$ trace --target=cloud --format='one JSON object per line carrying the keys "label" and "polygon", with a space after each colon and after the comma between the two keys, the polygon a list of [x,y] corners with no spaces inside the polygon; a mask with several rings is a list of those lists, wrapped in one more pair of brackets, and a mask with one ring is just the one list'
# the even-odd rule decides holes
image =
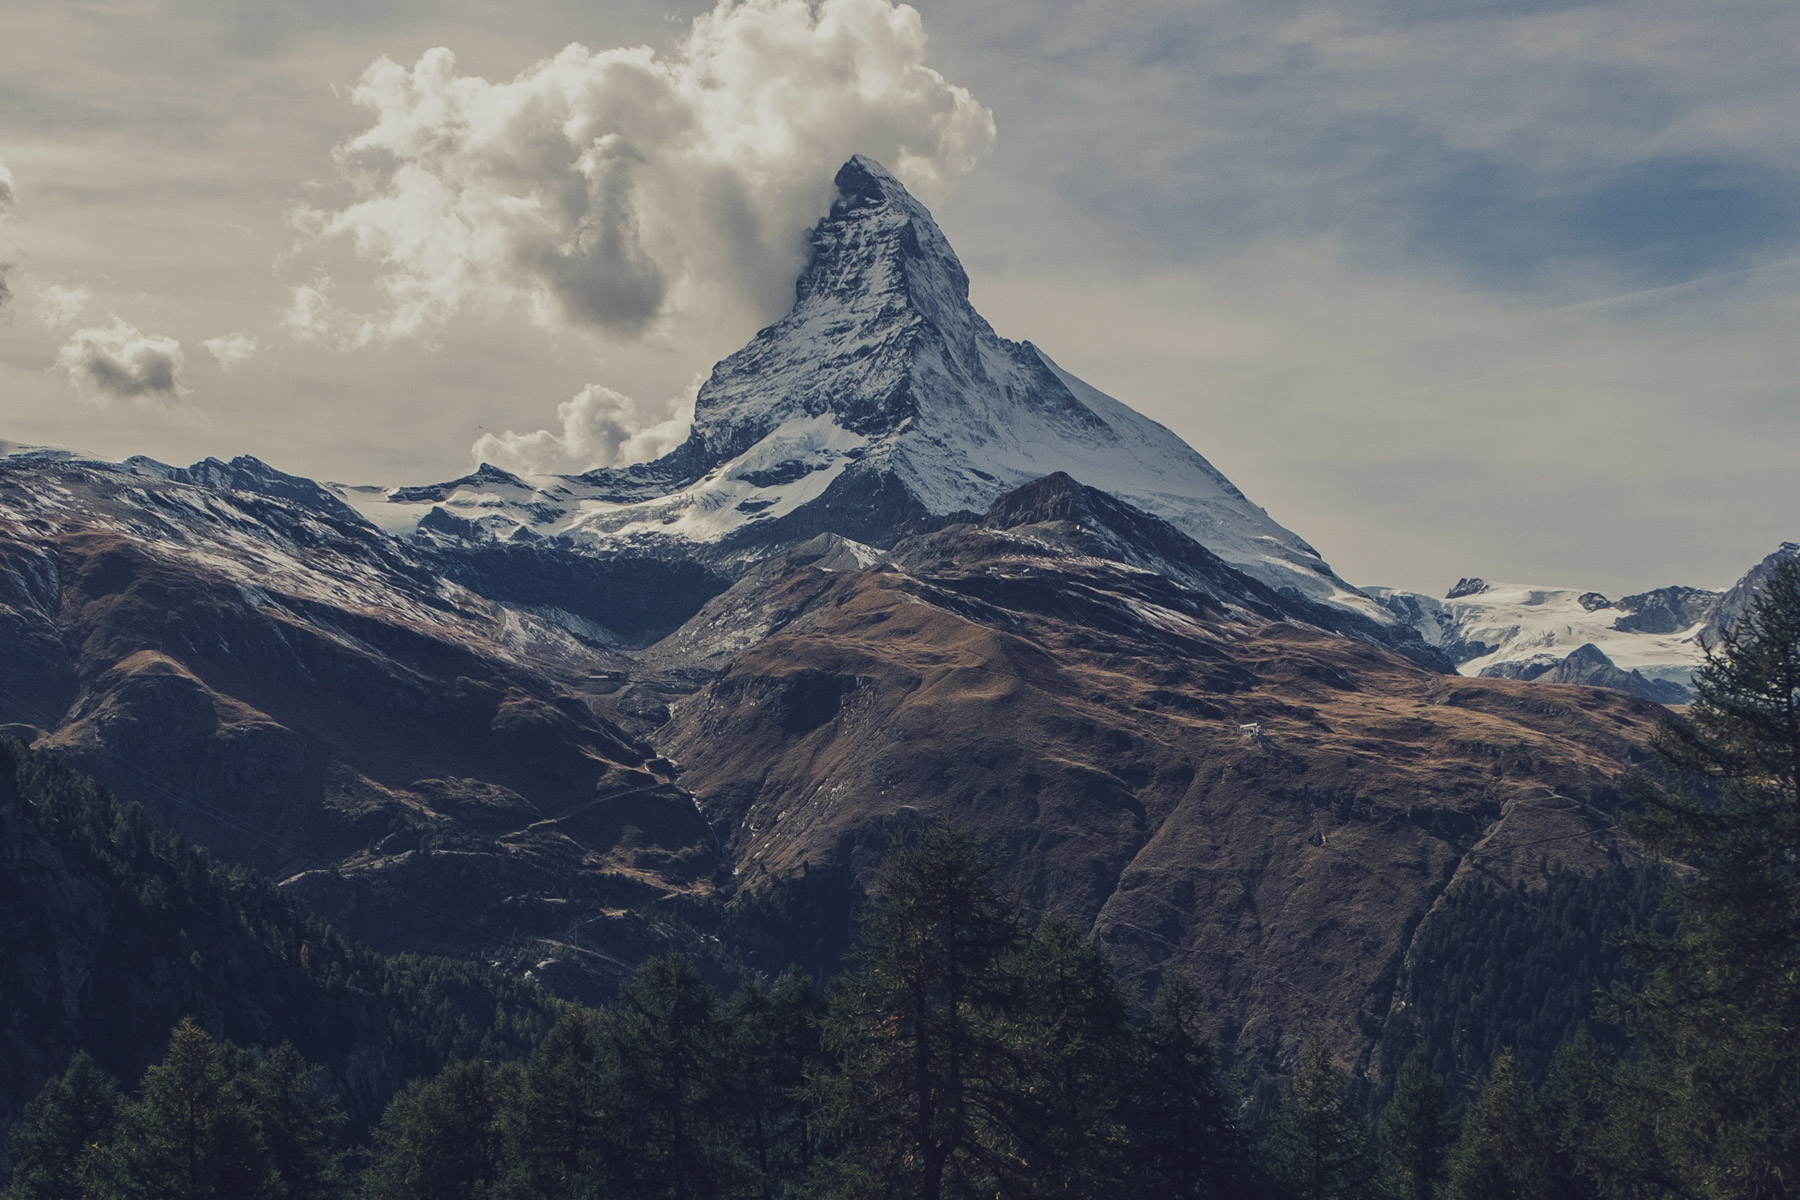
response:
{"label": "cloud", "polygon": [[282,320],[282,327],[297,340],[312,343],[321,343],[333,340],[336,312],[329,293],[329,281],[323,281],[321,286],[301,285],[294,287],[292,301]]}
{"label": "cloud", "polygon": [[639,405],[621,393],[600,385],[590,385],[557,408],[562,427],[560,433],[543,430],[483,435],[471,449],[472,458],[521,474],[573,474],[600,467],[613,467],[655,459],[679,446],[691,426],[695,391],[705,376],[701,374],[685,396],[670,402],[665,418],[650,424],[639,416]]}
{"label": "cloud", "polygon": [[879,0],[720,0],[664,58],[647,47],[594,51],[576,43],[503,83],[461,74],[449,49],[431,49],[410,69],[384,57],[367,69],[352,98],[376,117],[372,126],[337,149],[337,160],[358,196],[343,207],[301,207],[295,220],[315,240],[347,239],[359,257],[376,264],[385,306],[359,326],[333,310],[324,288],[299,288],[287,324],[298,336],[343,343],[425,336],[464,309],[524,309],[547,328],[575,327],[633,340],[670,315],[747,305],[764,312],[785,297],[803,258],[803,232],[825,209],[835,168],[856,151],[874,155],[927,197],[970,168],[994,139],[992,115],[973,96],[924,64],[926,34],[914,8]]}
{"label": "cloud", "polygon": [[[0,221],[4,221],[15,206],[16,200],[14,185],[14,178],[9,169],[0,160]],[[16,264],[10,261],[0,261],[0,313],[9,307],[13,294],[7,278]]]}
{"label": "cloud", "polygon": [[179,395],[179,377],[185,361],[180,342],[166,336],[145,334],[116,316],[111,326],[78,330],[60,350],[54,364],[85,394],[101,400],[151,400],[174,401]]}
{"label": "cloud", "polygon": [[200,345],[212,355],[221,369],[229,370],[253,357],[259,349],[258,338],[241,333],[227,335],[203,340]]}
{"label": "cloud", "polygon": [[39,292],[36,308],[39,320],[50,329],[68,328],[77,324],[92,303],[92,292],[85,286],[66,287],[52,284],[42,288]]}

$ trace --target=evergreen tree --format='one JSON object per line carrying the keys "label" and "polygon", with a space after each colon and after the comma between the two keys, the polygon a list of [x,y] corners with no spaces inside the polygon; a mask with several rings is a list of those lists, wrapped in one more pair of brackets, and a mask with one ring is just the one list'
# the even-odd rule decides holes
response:
{"label": "evergreen tree", "polygon": [[1685,716],[1668,722],[1655,743],[1673,782],[1639,787],[1646,806],[1630,830],[1650,851],[1684,867],[1669,887],[1676,925],[1673,935],[1640,944],[1653,973],[1649,985],[1618,1003],[1638,1051],[1618,1070],[1615,1107],[1638,1124],[1622,1137],[1644,1152],[1634,1171],[1638,1183],[1696,1197],[1760,1198],[1791,1195],[1800,1184],[1800,905],[1800,559],[1787,559],[1773,572],[1764,590],[1694,676],[1695,699]]}
{"label": "evergreen tree", "polygon": [[1494,1060],[1484,1087],[1465,1115],[1458,1138],[1450,1151],[1444,1200],[1539,1200],[1546,1192],[1548,1142],[1531,1088],[1519,1077],[1512,1054],[1503,1050]]}
{"label": "evergreen tree", "polygon": [[933,1200],[951,1196],[993,1195],[1002,1164],[994,1139],[996,1114],[984,1106],[983,1086],[1004,1069],[1007,1048],[995,1037],[993,1014],[1002,1007],[1009,984],[1001,964],[1019,938],[1014,916],[993,882],[996,856],[963,831],[937,829],[916,845],[892,854],[880,873],[853,970],[833,987],[821,1035],[837,1069],[815,1080],[812,1091],[819,1128],[830,1143],[830,1154],[815,1165],[810,1185],[815,1194],[837,1198],[886,1197]]}
{"label": "evergreen tree", "polygon": [[504,1096],[495,1116],[503,1147],[497,1196],[510,1200],[590,1200],[611,1194],[610,1181],[618,1172],[618,1154],[612,1124],[623,1101],[617,1086],[617,1071],[600,1031],[598,1013],[573,1007],[561,1017],[530,1056],[517,1090]]}
{"label": "evergreen tree", "polygon": [[991,1014],[995,1037],[1008,1047],[1011,1068],[990,1078],[969,1081],[986,1111],[995,1115],[995,1142],[1005,1147],[1001,1194],[1078,1200],[1117,1192],[1124,1169],[1124,1128],[1119,1119],[1121,1066],[1129,1060],[1125,1004],[1110,963],[1092,941],[1066,921],[1052,916],[1004,963],[1013,987],[1013,1003]]}
{"label": "evergreen tree", "polygon": [[4,1200],[81,1200],[82,1176],[85,1160],[112,1137],[122,1099],[117,1086],[85,1053],[77,1053],[61,1075],[53,1077],[27,1106],[12,1134],[13,1179]]}
{"label": "evergreen tree", "polygon": [[342,1194],[344,1184],[341,1157],[336,1148],[337,1133],[344,1119],[342,1110],[322,1085],[320,1071],[308,1064],[291,1045],[284,1045],[256,1057],[247,1073],[248,1099],[264,1150],[270,1200],[317,1200]]}
{"label": "evergreen tree", "polygon": [[616,1111],[621,1168],[632,1174],[619,1180],[622,1195],[702,1200],[726,1194],[743,1171],[740,1148],[728,1136],[729,1094],[724,1073],[726,1046],[717,997],[685,956],[670,954],[647,961],[621,991],[620,1005],[603,1016],[602,1029],[616,1066],[619,1101]]}
{"label": "evergreen tree", "polygon": [[452,1064],[432,1080],[414,1082],[391,1102],[376,1130],[373,1156],[363,1179],[364,1193],[370,1200],[475,1200],[486,1196],[499,1173],[500,1145],[496,1113],[511,1102],[517,1086],[516,1069],[491,1067],[482,1061]]}
{"label": "evergreen tree", "polygon": [[268,1195],[269,1159],[237,1051],[216,1042],[189,1018],[174,1028],[165,1058],[146,1072],[138,1100],[123,1108],[112,1144],[92,1157],[90,1193],[98,1200],[238,1200]]}
{"label": "evergreen tree", "polygon": [[731,1047],[728,1077],[734,1092],[733,1109],[739,1139],[746,1149],[749,1172],[745,1194],[767,1200],[783,1194],[809,1168],[815,1146],[802,1101],[807,1077],[820,1066],[818,1022],[824,1002],[806,973],[792,968],[770,985],[753,978],[733,994],[726,1015]]}
{"label": "evergreen tree", "polygon": [[1294,1200],[1343,1200],[1366,1195],[1373,1171],[1366,1120],[1352,1096],[1346,1075],[1335,1066],[1323,1044],[1314,1040],[1305,1047],[1284,1095],[1269,1143],[1270,1168]]}
{"label": "evergreen tree", "polygon": [[1584,1025],[1556,1052],[1545,1088],[1545,1123],[1547,1135],[1548,1194],[1555,1200],[1599,1200],[1603,1197],[1636,1195],[1626,1183],[1648,1157],[1627,1141],[1635,1125],[1618,1106],[1620,1096],[1613,1082],[1613,1061]]}
{"label": "evergreen tree", "polygon": [[1423,1047],[1408,1056],[1397,1075],[1393,1093],[1382,1114],[1378,1129],[1379,1159],[1379,1191],[1390,1200],[1432,1200],[1443,1177],[1451,1127],[1443,1084],[1430,1070]]}
{"label": "evergreen tree", "polygon": [[1125,1102],[1130,1177],[1139,1194],[1178,1200],[1205,1200],[1257,1194],[1247,1140],[1233,1118],[1232,1097],[1219,1076],[1213,1050],[1202,1030],[1202,1002],[1198,990],[1183,976],[1173,974],[1157,991],[1147,1026],[1141,1031]]}

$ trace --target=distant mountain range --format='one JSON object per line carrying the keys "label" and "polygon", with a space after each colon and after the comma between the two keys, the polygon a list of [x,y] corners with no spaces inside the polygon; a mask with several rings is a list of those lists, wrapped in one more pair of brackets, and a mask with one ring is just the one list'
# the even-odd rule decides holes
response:
{"label": "distant mountain range", "polygon": [[1708,630],[1724,628],[1743,596],[1673,588],[1613,602],[1577,591],[1461,585],[1446,599],[1351,586],[1173,434],[1062,371],[1031,345],[999,338],[968,303],[968,278],[929,215],[878,163],[847,162],[790,312],[717,367],[699,395],[692,435],[660,461],[576,476],[520,478],[489,467],[439,486],[383,488],[314,483],[247,458],[178,467],[0,445],[0,730],[85,771],[227,861],[255,868],[374,948],[455,953],[590,999],[648,954],[676,945],[739,963],[827,962],[874,863],[893,841],[934,820],[971,825],[1007,851],[1009,884],[1033,911],[1063,913],[1101,939],[1134,982],[1188,970],[1216,997],[1216,1033],[1231,1054],[1273,1063],[1315,1033],[1366,1062],[1395,1006],[1395,982],[1422,921],[1449,889],[1610,861],[1618,774],[1637,760]]}
{"label": "distant mountain range", "polygon": [[1691,699],[1689,681],[1709,645],[1714,647],[1779,560],[1800,554],[1800,544],[1785,543],[1724,592],[1673,585],[1615,600],[1583,589],[1489,583],[1481,578],[1463,578],[1441,598],[1388,588],[1364,589],[1432,646],[1441,649],[1461,673],[1489,677],[1580,683],[1621,689],[1663,703],[1681,704]]}

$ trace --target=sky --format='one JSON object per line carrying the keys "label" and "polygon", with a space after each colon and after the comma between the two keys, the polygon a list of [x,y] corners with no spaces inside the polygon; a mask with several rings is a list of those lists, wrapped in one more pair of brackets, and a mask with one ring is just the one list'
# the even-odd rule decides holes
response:
{"label": "sky", "polygon": [[807,228],[829,205],[831,173],[853,151],[880,158],[927,201],[969,270],[975,304],[1003,335],[1031,340],[1074,373],[1175,430],[1350,580],[1440,593],[1464,574],[1626,593],[1669,583],[1723,587],[1800,528],[1800,7],[1782,2],[1371,0],[724,0],[513,0],[0,0],[0,439],[184,463],[246,453],[314,478],[404,485],[455,477],[483,458],[519,470],[575,470],[651,457],[679,441],[698,378],[789,304]]}

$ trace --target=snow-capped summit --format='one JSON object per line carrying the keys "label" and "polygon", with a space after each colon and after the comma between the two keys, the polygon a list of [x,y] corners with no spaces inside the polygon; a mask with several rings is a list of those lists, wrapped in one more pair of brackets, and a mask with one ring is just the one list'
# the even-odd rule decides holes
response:
{"label": "snow-capped summit", "polygon": [[1348,608],[1386,627],[1393,616],[1336,577],[1312,547],[1270,518],[1174,433],[1063,371],[1032,344],[1001,339],[970,304],[968,275],[927,209],[878,163],[858,155],[836,174],[837,199],[810,236],[811,253],[790,312],[717,365],[698,393],[692,433],[683,445],[657,462],[572,476],[521,479],[485,471],[436,488],[344,495],[381,527],[395,529],[395,504],[430,537],[529,541],[550,537],[592,553],[634,552],[681,543],[745,560],[827,531],[879,546],[926,518],[985,511],[997,496],[1027,481],[1061,471],[1167,520],[1218,555],[1279,591]]}

